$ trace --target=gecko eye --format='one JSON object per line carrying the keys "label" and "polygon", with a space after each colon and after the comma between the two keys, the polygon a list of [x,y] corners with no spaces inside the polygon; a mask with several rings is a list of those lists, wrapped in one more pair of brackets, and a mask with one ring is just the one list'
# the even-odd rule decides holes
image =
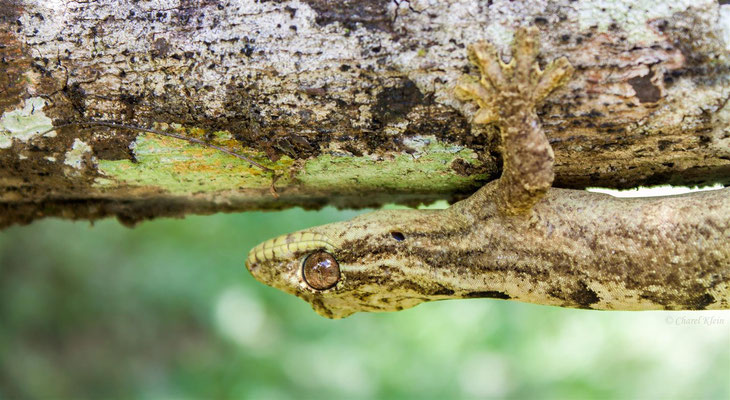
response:
{"label": "gecko eye", "polygon": [[302,271],[305,282],[312,288],[318,290],[325,290],[334,286],[340,280],[340,273],[339,264],[332,255],[324,251],[318,251],[309,255],[303,262]]}

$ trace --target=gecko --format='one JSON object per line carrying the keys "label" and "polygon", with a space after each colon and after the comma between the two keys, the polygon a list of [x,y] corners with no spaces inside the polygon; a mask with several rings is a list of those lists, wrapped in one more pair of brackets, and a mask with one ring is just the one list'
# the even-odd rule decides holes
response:
{"label": "gecko", "polygon": [[492,44],[484,40],[468,47],[468,59],[479,68],[479,77],[464,75],[452,90],[460,101],[475,102],[479,109],[473,114],[472,124],[496,124],[500,131],[503,166],[501,177],[486,184],[471,196],[442,210],[379,210],[349,220],[311,228],[265,241],[250,251],[245,263],[254,279],[304,299],[323,317],[342,318],[361,311],[399,311],[428,301],[471,298],[493,298],[565,307],[604,310],[685,310],[730,308],[730,188],[666,197],[626,199],[598,193],[552,187],[554,155],[535,109],[551,92],[567,83],[574,69],[565,57],[555,59],[541,69],[538,63],[538,31],[534,28],[521,28],[515,33],[511,60],[506,64]]}

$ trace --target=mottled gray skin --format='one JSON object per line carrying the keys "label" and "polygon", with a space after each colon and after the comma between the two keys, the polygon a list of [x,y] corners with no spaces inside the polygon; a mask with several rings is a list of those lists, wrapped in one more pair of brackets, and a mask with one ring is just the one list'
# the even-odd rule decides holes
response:
{"label": "mottled gray skin", "polygon": [[[305,230],[331,237],[335,249],[332,253],[339,263],[343,278],[335,288],[325,291],[312,290],[301,278],[302,261],[311,251],[300,252],[286,259],[272,260],[248,266],[252,274],[262,282],[303,298],[320,314],[332,318],[341,318],[358,311],[393,311],[411,307],[425,301],[460,298],[490,297],[569,307],[612,310],[689,309],[724,309],[730,306],[730,193],[728,189],[661,198],[623,199],[582,191],[551,189],[528,216],[505,216],[495,207],[496,184],[486,186],[473,196],[445,210],[390,210],[373,212],[348,221],[330,224]],[[405,238],[402,242],[395,239],[391,232],[401,232]]]}
{"label": "mottled gray skin", "polygon": [[[553,155],[535,112],[535,105],[568,79],[572,69],[565,58],[549,63],[543,72],[537,65],[537,31],[524,29],[517,32],[511,63],[503,63],[489,43],[478,43],[470,48],[470,58],[481,70],[481,79],[466,77],[455,89],[456,97],[477,102],[479,107],[473,123],[495,123],[501,128],[505,170],[499,180],[489,183],[469,198],[443,210],[399,210],[374,212],[350,220],[317,227],[278,238],[286,246],[270,256],[261,256],[263,246],[249,256],[246,265],[257,280],[305,299],[320,315],[338,319],[359,311],[393,311],[411,307],[425,301],[459,298],[489,297],[568,307],[610,310],[691,309],[730,309],[730,189],[661,198],[621,199],[602,194],[551,188]],[[340,280],[334,287],[322,291],[311,288],[303,277],[302,264],[310,253],[323,250],[327,251],[339,262]],[[322,240],[310,245],[299,239],[317,234]]]}

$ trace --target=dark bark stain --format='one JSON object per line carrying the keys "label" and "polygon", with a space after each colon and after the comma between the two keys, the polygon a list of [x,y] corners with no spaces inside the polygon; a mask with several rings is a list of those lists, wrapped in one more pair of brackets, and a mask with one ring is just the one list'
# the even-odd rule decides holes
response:
{"label": "dark bark stain", "polygon": [[[229,85],[226,91],[225,114],[213,120],[206,119],[201,125],[213,130],[229,130],[235,138],[245,145],[263,150],[272,161],[278,160],[283,154],[295,159],[304,159],[319,155],[322,147],[331,140],[331,134],[325,129],[310,121],[312,117],[309,113],[301,112],[295,115],[286,113],[282,116],[270,115],[264,116],[259,102],[267,100],[251,96],[252,88],[245,85]],[[301,132],[297,127],[305,123],[314,127],[314,131]]]}
{"label": "dark bark stain", "polygon": [[685,11],[674,14],[671,18],[656,20],[651,24],[668,36],[668,41],[681,52],[685,59],[682,68],[671,71],[665,79],[669,85],[681,77],[692,77],[696,83],[710,86],[726,79],[730,71],[730,65],[723,62],[717,62],[726,51],[722,46],[722,41],[699,32],[706,32],[714,29],[708,25],[712,22],[704,19],[691,8]]}
{"label": "dark bark stain", "polygon": [[132,150],[130,147],[140,132],[129,130],[123,130],[119,129],[112,137],[93,137],[88,144],[92,147],[94,155],[99,159],[104,160],[127,160],[136,161]]}
{"label": "dark bark stain", "polygon": [[386,124],[399,118],[405,118],[415,105],[421,104],[424,100],[424,96],[412,80],[406,78],[398,82],[396,85],[384,88],[376,97],[376,102],[373,108],[373,112],[375,119],[375,124],[378,125]]}
{"label": "dark bark stain", "polygon": [[657,102],[661,97],[661,93],[658,87],[655,86],[651,81],[651,75],[646,75],[641,77],[635,77],[628,80],[628,82],[633,88],[636,93],[637,97],[641,103],[650,103]]}
{"label": "dark bark stain", "polygon": [[498,176],[495,170],[487,167],[488,164],[477,165],[460,158],[457,158],[451,162],[450,167],[456,174],[467,177],[476,174],[488,174],[494,178],[491,179],[496,179]]}
{"label": "dark bark stain", "polygon": [[87,95],[84,90],[78,82],[76,82],[71,85],[67,86],[62,89],[62,93],[68,101],[70,105],[79,117],[83,117],[86,112],[86,101]]}
{"label": "dark bark stain", "polygon": [[[69,175],[65,174],[71,167],[63,165],[64,155],[71,146],[76,138],[88,142],[89,138],[88,132],[76,131],[70,134],[60,128],[56,138],[37,137],[32,139],[30,148],[24,143],[16,142],[8,149],[0,150],[0,181],[7,178],[7,182],[2,188],[4,196],[31,199],[40,199],[44,200],[55,195],[60,197],[62,193],[80,193],[90,191],[94,179],[100,175],[92,168],[86,168],[82,170],[74,170],[74,174]],[[21,215],[7,215],[8,219],[17,218],[13,221],[8,220],[7,223],[24,223]],[[38,207],[36,216],[46,214],[47,210]],[[0,218],[0,226],[6,225],[6,221]],[[47,157],[52,154],[56,159],[50,161]],[[20,154],[26,158],[21,161]],[[87,166],[90,160],[86,158]]]}
{"label": "dark bark stain", "polygon": [[17,0],[0,0],[0,23],[15,23],[21,12],[21,2]]}
{"label": "dark bark stain", "polygon": [[294,133],[289,133],[282,136],[278,136],[274,138],[274,146],[285,154],[294,159],[306,157],[306,155],[311,155],[315,154],[315,148],[311,146],[311,145],[306,137],[298,135]]}
{"label": "dark bark stain", "polygon": [[663,151],[667,149],[672,145],[675,144],[675,141],[669,140],[659,140],[657,144],[660,151]]}
{"label": "dark bark stain", "polygon": [[369,30],[392,32],[392,21],[388,14],[387,10],[390,0],[305,0],[304,2],[310,6],[317,14],[315,18],[316,23],[321,26],[325,26],[339,21],[346,29],[354,30],[361,26]]}
{"label": "dark bark stain", "polygon": [[159,58],[166,57],[170,49],[169,43],[163,38],[159,38],[154,41],[152,45],[153,49],[151,53],[153,58]]}

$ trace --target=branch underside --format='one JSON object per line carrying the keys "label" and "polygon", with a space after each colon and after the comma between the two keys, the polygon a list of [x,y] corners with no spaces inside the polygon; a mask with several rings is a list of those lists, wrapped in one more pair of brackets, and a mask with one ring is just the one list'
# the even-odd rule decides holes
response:
{"label": "branch underside", "polygon": [[[518,13],[507,5],[475,2],[462,11],[462,3],[440,2],[419,14],[393,4],[353,9],[332,15],[303,1],[295,11],[287,2],[252,3],[249,8],[218,7],[216,2],[202,2],[197,8],[177,7],[177,3],[101,1],[58,9],[53,2],[0,0],[0,57],[3,61],[0,88],[0,226],[46,217],[91,218],[115,214],[129,222],[149,218],[145,203],[159,215],[320,205],[326,202],[348,207],[461,198],[501,175],[500,165],[516,162],[501,158],[497,127],[474,127],[469,123],[476,110],[454,101],[450,90],[467,65],[460,45],[480,41],[493,24],[505,25],[489,16],[502,15],[517,21],[549,21],[547,25],[537,24],[543,43],[541,56],[535,58],[548,79],[534,87],[536,98],[542,99],[554,85],[562,64],[544,61],[568,59],[577,69],[569,85],[556,90],[536,112],[556,160],[554,186],[568,188],[597,186],[621,188],[669,183],[683,185],[730,184],[729,98],[727,49],[718,27],[722,22],[716,1],[699,1],[687,10],[673,9],[665,15],[634,10],[630,21],[615,19],[580,28],[574,5],[567,1],[527,4]],[[236,153],[283,175],[275,184],[281,200],[270,195],[271,177],[249,162],[182,141],[154,138],[119,126],[147,127],[189,137]],[[447,16],[460,13],[463,23],[455,27]],[[39,133],[64,124],[74,124],[49,135]],[[87,125],[106,120],[115,127]],[[494,116],[482,113],[477,119],[485,122]],[[503,53],[506,43],[498,42],[496,52]]]}

